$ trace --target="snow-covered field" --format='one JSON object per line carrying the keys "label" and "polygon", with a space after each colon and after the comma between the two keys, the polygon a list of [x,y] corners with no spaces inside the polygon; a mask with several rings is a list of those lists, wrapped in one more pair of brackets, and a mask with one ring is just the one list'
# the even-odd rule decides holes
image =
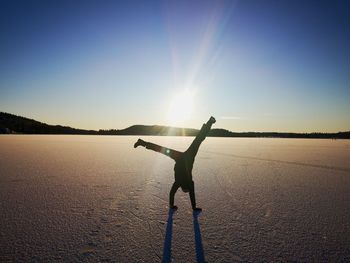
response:
{"label": "snow-covered field", "polygon": [[[204,208],[200,215],[192,215],[188,194],[178,191],[174,202],[180,207],[174,214],[168,211],[168,195],[173,179],[173,161],[165,156],[142,148],[133,149],[133,144],[138,137],[98,136],[50,136],[2,135],[0,139],[0,262],[162,262],[223,262],[284,261],[321,262],[350,261],[350,141],[339,140],[208,138],[204,141],[197,156],[193,171],[198,206]],[[185,150],[193,138],[173,137],[143,137],[144,139],[180,150]]]}

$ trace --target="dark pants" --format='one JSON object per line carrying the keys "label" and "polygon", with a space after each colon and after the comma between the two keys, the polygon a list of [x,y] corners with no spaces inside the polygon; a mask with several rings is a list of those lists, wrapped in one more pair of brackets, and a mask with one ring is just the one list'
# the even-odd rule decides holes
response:
{"label": "dark pants", "polygon": [[[211,124],[203,124],[201,129],[189,147],[185,152],[181,152],[168,148],[155,144],[146,141],[144,146],[148,149],[161,153],[175,160],[175,162],[181,158],[185,157],[191,164],[188,166],[193,167],[193,163],[196,155],[201,144],[206,137],[211,128]],[[179,182],[175,181],[172,186],[169,197],[169,202],[170,206],[174,206],[174,198],[175,194],[180,186],[184,192],[189,192],[192,208],[195,208],[196,206],[194,187],[194,183],[191,178],[191,181],[187,182]]]}
{"label": "dark pants", "polygon": [[211,128],[211,125],[209,124],[203,124],[201,129],[189,147],[184,153],[185,154],[190,158],[191,158],[192,162],[194,162],[195,157],[197,154],[200,146],[202,142],[203,142]]}

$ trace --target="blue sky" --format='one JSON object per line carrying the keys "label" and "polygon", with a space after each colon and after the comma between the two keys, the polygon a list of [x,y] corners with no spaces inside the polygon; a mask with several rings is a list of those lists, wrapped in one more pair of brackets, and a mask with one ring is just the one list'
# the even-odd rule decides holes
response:
{"label": "blue sky", "polygon": [[[198,127],[212,114],[218,119],[217,126],[235,131],[264,131],[321,132],[350,130],[350,4],[346,1],[121,1],[12,1],[2,0],[0,6],[0,110],[32,118],[52,124],[60,124],[80,128],[94,129],[123,128],[133,124],[166,124],[189,127]],[[176,103],[180,116],[175,120],[169,117],[170,105]],[[185,91],[191,95],[191,106],[177,99]]]}

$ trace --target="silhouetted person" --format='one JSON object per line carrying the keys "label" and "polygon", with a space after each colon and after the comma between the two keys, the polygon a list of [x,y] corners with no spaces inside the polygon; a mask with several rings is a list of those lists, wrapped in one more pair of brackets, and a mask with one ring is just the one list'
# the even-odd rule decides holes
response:
{"label": "silhouetted person", "polygon": [[196,205],[194,185],[192,178],[192,170],[194,161],[200,145],[206,137],[212,126],[216,121],[214,117],[212,117],[204,124],[194,140],[187,150],[184,152],[177,151],[172,149],[157,145],[140,139],[134,144],[134,148],[141,146],[146,147],[146,148],[166,155],[176,161],[174,168],[175,174],[175,180],[170,191],[169,200],[169,204],[171,209],[177,209],[177,206],[174,205],[174,198],[175,194],[179,187],[185,192],[189,192],[192,208],[193,210],[197,211],[201,211],[201,208],[197,208]]}

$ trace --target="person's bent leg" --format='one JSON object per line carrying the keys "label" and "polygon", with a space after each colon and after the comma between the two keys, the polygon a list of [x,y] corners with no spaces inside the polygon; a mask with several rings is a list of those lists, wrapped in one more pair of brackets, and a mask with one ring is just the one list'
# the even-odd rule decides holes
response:
{"label": "person's bent leg", "polygon": [[170,208],[174,208],[174,209],[178,208],[174,205],[174,200],[175,194],[178,189],[181,186],[176,182],[174,182],[170,191],[169,198],[169,204]]}

